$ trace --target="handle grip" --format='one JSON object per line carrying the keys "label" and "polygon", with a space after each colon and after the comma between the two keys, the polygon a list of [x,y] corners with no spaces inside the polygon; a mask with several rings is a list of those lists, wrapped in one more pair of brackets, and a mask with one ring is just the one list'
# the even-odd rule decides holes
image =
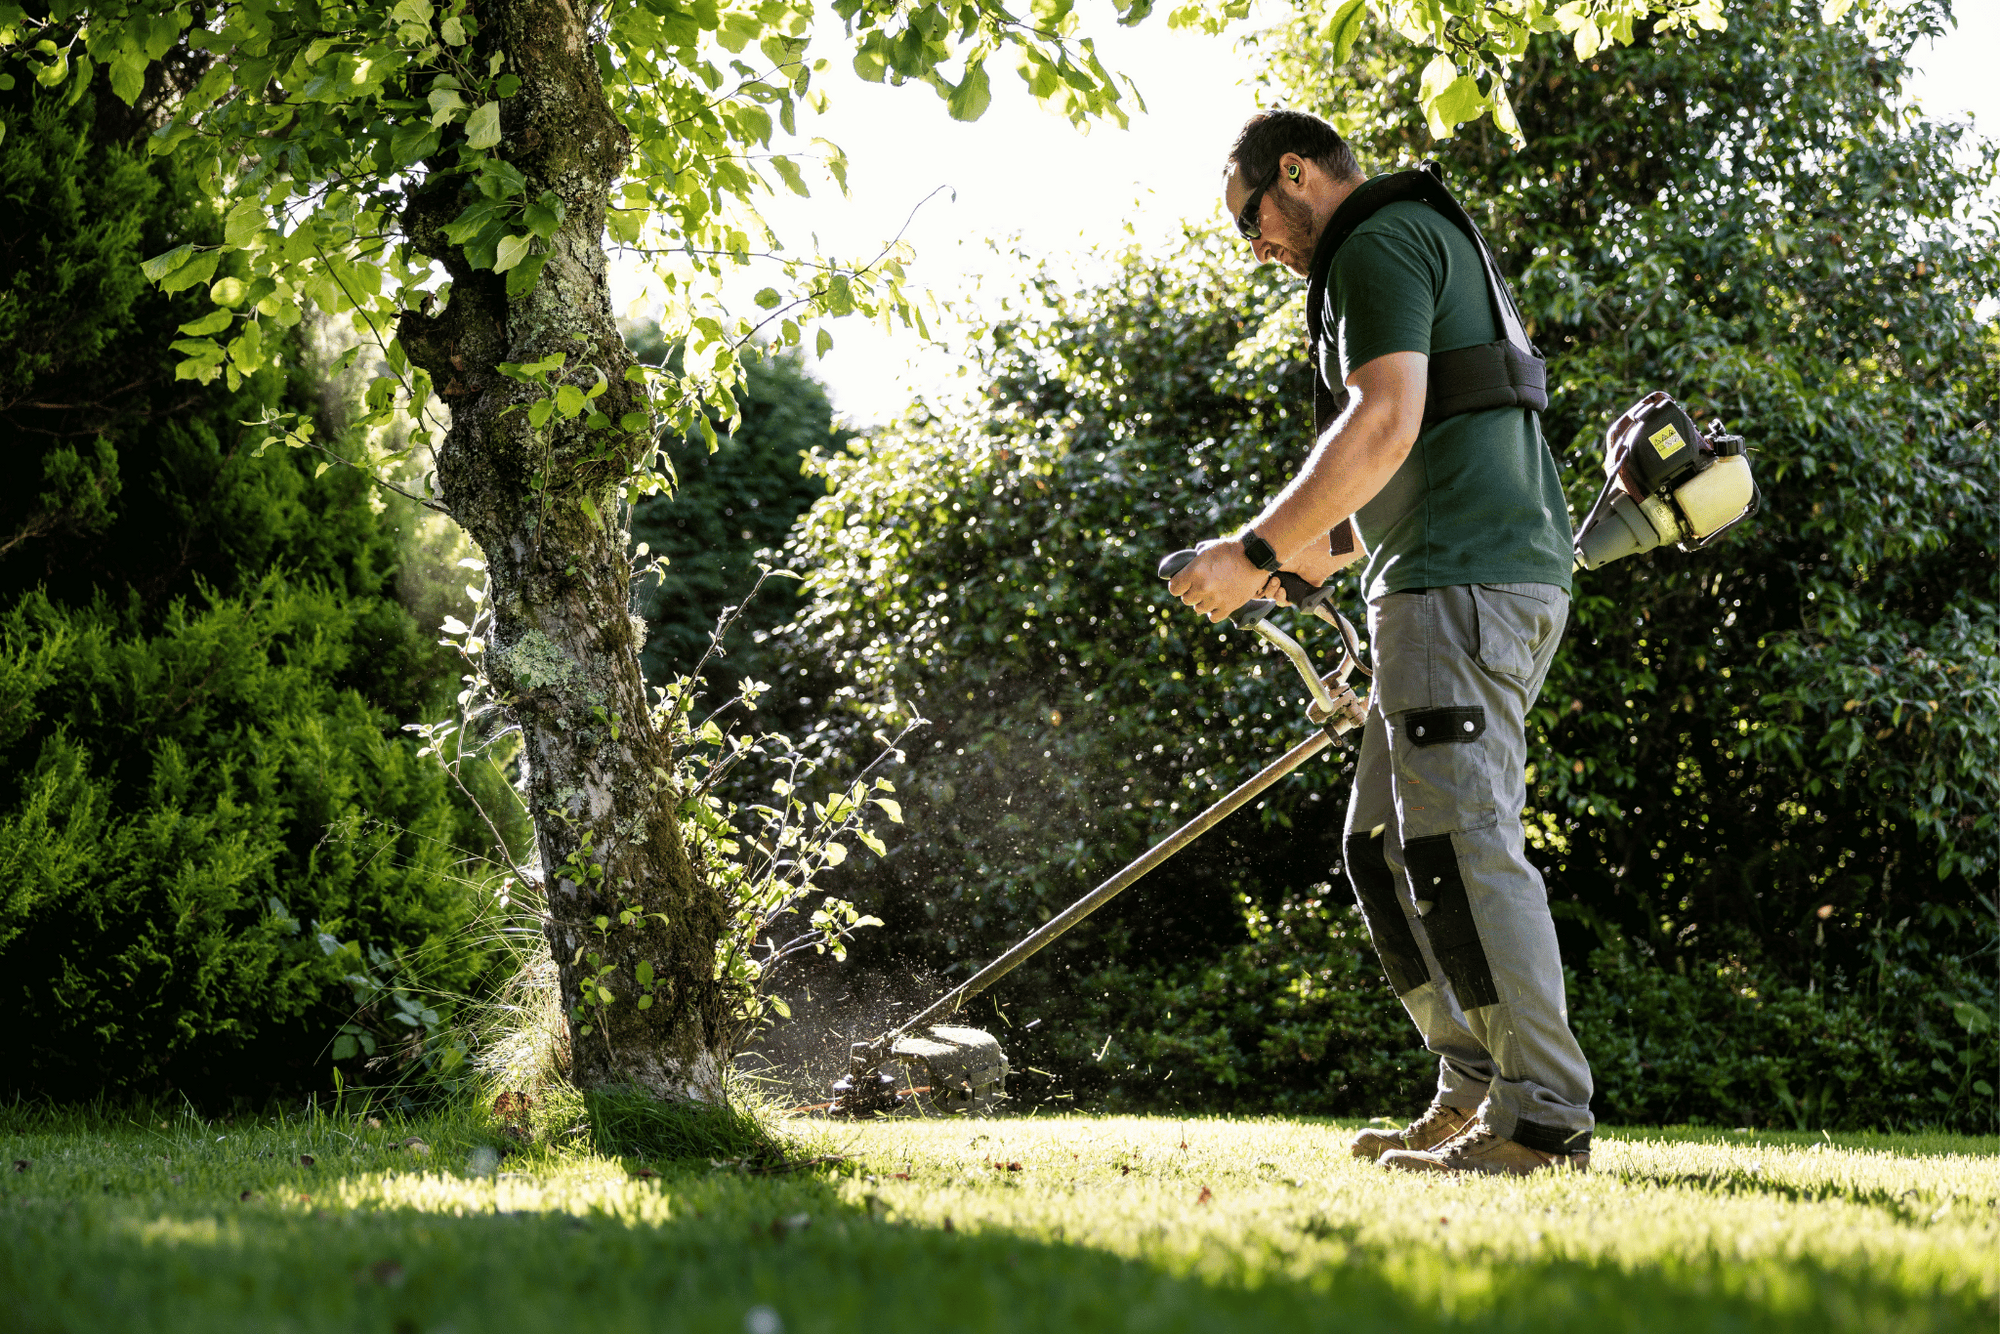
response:
{"label": "handle grip", "polygon": [[[1278,606],[1274,601],[1265,599],[1252,599],[1241,606],[1227,618],[1235,626],[1246,629],[1265,619]],[[1160,561],[1157,570],[1159,577],[1170,580],[1189,564],[1199,554],[1193,549],[1184,549],[1170,554]]]}

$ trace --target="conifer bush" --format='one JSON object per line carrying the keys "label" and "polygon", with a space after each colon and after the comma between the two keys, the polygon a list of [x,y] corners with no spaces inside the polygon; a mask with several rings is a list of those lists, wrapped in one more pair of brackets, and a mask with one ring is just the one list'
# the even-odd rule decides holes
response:
{"label": "conifer bush", "polygon": [[336,1056],[349,1054],[349,1081],[379,1082],[413,1059],[433,1059],[443,1018],[429,999],[480,987],[493,952],[475,927],[492,835],[400,729],[436,706],[450,665],[395,598],[411,504],[290,450],[255,456],[249,421],[274,404],[314,411],[337,434],[339,404],[325,400],[309,341],[294,328],[273,365],[208,386],[175,378],[174,330],[207,310],[202,292],[157,292],[141,276],[140,260],[186,240],[218,241],[221,222],[200,188],[167,160],[146,158],[143,117],[87,94],[73,100],[24,81],[0,92],[0,417],[16,484],[0,490],[0,1007],[0,1097],[180,1092],[200,1102],[263,1098],[328,1085]]}

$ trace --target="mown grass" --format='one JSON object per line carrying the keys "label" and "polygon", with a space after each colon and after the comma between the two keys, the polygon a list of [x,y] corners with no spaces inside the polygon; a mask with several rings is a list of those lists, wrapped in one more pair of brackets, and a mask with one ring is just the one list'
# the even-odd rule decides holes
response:
{"label": "mown grass", "polygon": [[1347,1158],[1344,1127],[1322,1121],[1062,1117],[780,1127],[794,1160],[839,1154],[841,1161],[776,1172],[764,1155],[667,1163],[606,1153],[560,1124],[536,1147],[497,1157],[506,1140],[482,1116],[459,1114],[379,1126],[328,1116],[230,1126],[184,1116],[36,1115],[0,1111],[0,1327],[21,1331],[359,1330],[526,1334],[547,1330],[834,1331],[1380,1331],[1993,1330],[2000,1315],[2000,1142],[1947,1136],[1823,1136],[1683,1130],[1603,1131],[1593,1173],[1514,1180],[1407,1178]]}

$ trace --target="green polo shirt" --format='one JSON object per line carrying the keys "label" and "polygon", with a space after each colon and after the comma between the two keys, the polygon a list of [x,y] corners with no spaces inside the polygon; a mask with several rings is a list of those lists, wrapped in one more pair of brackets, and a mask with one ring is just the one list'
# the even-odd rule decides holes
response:
{"label": "green polo shirt", "polygon": [[[1368,553],[1361,581],[1366,600],[1405,590],[1477,583],[1539,582],[1570,589],[1573,560],[1571,530],[1558,468],[1541,435],[1537,413],[1517,407],[1454,415],[1423,431],[1393,478],[1354,516]],[[1493,313],[1477,249],[1448,219],[1420,201],[1387,204],[1355,230],[1337,252],[1326,287],[1326,327],[1336,332],[1340,384],[1355,368],[1385,354],[1408,351],[1426,354],[1494,342],[1504,336]]]}

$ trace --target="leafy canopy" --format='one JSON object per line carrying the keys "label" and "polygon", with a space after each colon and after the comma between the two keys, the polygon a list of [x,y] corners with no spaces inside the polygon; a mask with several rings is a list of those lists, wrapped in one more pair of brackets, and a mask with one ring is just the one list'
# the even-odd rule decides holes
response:
{"label": "leafy canopy", "polygon": [[[276,3],[264,0],[165,10],[124,0],[0,6],[0,81],[27,74],[51,88],[105,78],[121,100],[154,107],[153,152],[179,154],[226,203],[223,244],[186,239],[146,261],[145,275],[170,292],[206,286],[214,309],[179,328],[182,377],[235,383],[269,359],[272,328],[296,324],[304,302],[351,316],[384,365],[368,392],[369,426],[388,419],[400,399],[423,406],[434,386],[397,346],[394,318],[438,295],[439,271],[415,249],[400,220],[411,193],[447,176],[474,187],[443,235],[477,269],[504,275],[510,298],[534,287],[567,206],[512,164],[500,108],[520,87],[515,48],[533,37],[487,30],[469,0]],[[595,60],[631,153],[606,223],[610,241],[650,256],[665,294],[664,336],[686,350],[681,365],[647,368],[670,432],[702,427],[710,410],[730,416],[740,348],[755,334],[782,348],[805,340],[818,319],[857,314],[923,328],[903,282],[908,248],[894,244],[864,263],[785,251],[755,209],[763,192],[809,193],[808,168],[844,189],[844,155],[821,139],[794,153],[799,111],[823,106],[805,50],[817,14],[810,0],[609,0],[594,13]],[[1071,0],[1036,0],[1020,15],[994,0],[873,5],[835,0],[864,79],[930,84],[956,119],[977,119],[991,102],[989,64],[1008,53],[1033,96],[1075,122],[1125,118],[1126,95],[1080,30]],[[1503,0],[1346,0],[1325,27],[1337,63],[1348,59],[1369,15],[1433,54],[1416,93],[1434,135],[1490,113],[1503,130],[1519,134],[1503,84],[1534,32],[1568,32],[1579,57],[1632,38],[1636,24],[1722,26],[1721,0]],[[728,315],[717,294],[726,268],[766,260],[778,274],[749,315]],[[1247,13],[1246,1],[1188,2],[1170,12],[1169,23],[1218,30]],[[1152,11],[1152,0],[1112,0],[1117,21],[1134,24]],[[433,422],[409,437],[412,450],[433,443]]]}

